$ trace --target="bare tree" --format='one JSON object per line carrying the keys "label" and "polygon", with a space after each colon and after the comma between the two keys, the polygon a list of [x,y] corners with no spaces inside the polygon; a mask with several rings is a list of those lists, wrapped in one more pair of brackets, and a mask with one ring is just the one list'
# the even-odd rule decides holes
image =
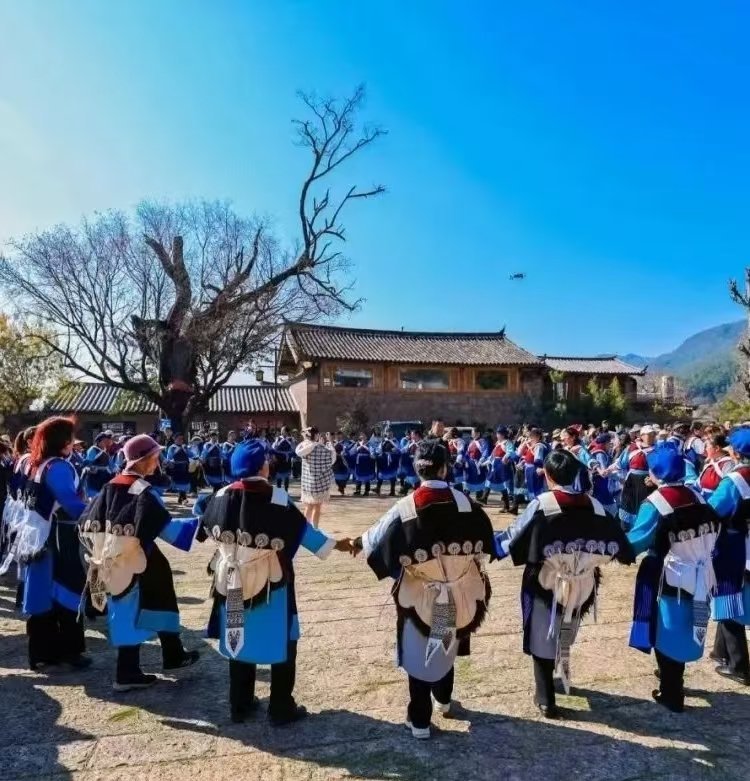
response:
{"label": "bare tree", "polygon": [[744,292],[740,290],[737,280],[730,280],[729,287],[731,297],[733,301],[741,306],[745,309],[748,325],[745,336],[738,346],[739,351],[745,359],[745,366],[743,371],[741,371],[741,377],[745,391],[750,398],[750,266],[745,268]]}
{"label": "bare tree", "polygon": [[132,216],[111,211],[83,221],[79,227],[62,226],[10,242],[10,252],[0,257],[0,284],[25,321],[42,318],[48,330],[40,330],[39,337],[64,357],[67,366],[88,377],[145,397],[157,404],[179,429],[194,414],[206,411],[209,400],[237,369],[251,366],[277,338],[285,320],[315,321],[358,306],[347,280],[348,260],[341,250],[346,237],[341,217],[349,203],[383,194],[382,184],[363,189],[354,184],[336,196],[329,185],[345,163],[384,134],[382,128],[358,125],[357,116],[365,95],[361,86],[345,101],[300,95],[311,116],[294,122],[298,144],[309,151],[313,161],[301,188],[299,202],[300,237],[292,247],[280,242],[265,219],[240,217],[224,202],[199,201],[175,205],[143,202]]}

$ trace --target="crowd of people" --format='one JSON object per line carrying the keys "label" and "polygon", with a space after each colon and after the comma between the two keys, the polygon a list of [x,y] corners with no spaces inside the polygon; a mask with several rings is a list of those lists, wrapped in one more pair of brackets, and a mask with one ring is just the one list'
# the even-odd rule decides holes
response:
{"label": "crowd of people", "polygon": [[[666,429],[650,424],[635,427],[573,426],[548,433],[533,425],[472,431],[468,437],[436,420],[428,431],[413,430],[398,442],[388,430],[352,439],[307,428],[298,441],[284,428],[272,441],[252,426],[220,443],[217,431],[187,443],[181,434],[135,435],[116,443],[111,431],[101,432],[88,450],[75,437],[75,421],[57,416],[19,434],[12,449],[0,442],[5,498],[0,536],[0,575],[17,575],[17,606],[27,622],[29,667],[43,674],[61,666],[80,670],[92,664],[85,650],[84,618],[105,613],[111,645],[118,649],[113,688],[118,693],[152,686],[158,679],[140,669],[140,645],[158,637],[165,671],[194,665],[199,653],[183,648],[172,571],[156,539],[188,552],[196,542],[215,545],[209,570],[213,583],[208,632],[229,662],[229,696],[232,721],[242,722],[259,707],[255,692],[256,664],[271,664],[270,721],[280,727],[307,715],[293,697],[299,629],[293,560],[301,546],[323,560],[333,550],[363,557],[378,579],[393,578],[398,662],[409,677],[407,724],[416,738],[429,738],[433,709],[450,718],[456,656],[470,654],[472,636],[484,621],[492,595],[486,566],[507,557],[522,568],[523,651],[533,659],[536,704],[546,718],[560,717],[554,693],[570,686],[570,652],[582,620],[600,599],[601,568],[613,562],[629,565],[643,552],[635,583],[630,646],[655,655],[659,682],[653,699],[675,713],[684,710],[684,665],[703,656],[709,620],[719,623],[712,653],[718,675],[750,685],[750,664],[745,628],[750,622],[750,427],[675,423]],[[351,480],[356,494],[380,493],[385,484],[398,499],[360,538],[334,539],[319,528],[320,511],[335,485],[342,494]],[[173,518],[161,495],[170,488],[184,504],[197,472],[210,490],[198,496],[191,518]],[[495,532],[486,511],[492,492],[499,494],[509,527]],[[287,493],[295,462],[300,466],[302,512]]]}

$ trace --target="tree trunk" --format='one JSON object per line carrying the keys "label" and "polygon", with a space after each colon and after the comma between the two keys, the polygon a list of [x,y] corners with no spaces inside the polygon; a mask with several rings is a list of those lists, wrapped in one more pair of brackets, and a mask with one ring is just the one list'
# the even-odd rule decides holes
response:
{"label": "tree trunk", "polygon": [[189,427],[190,421],[189,417],[186,413],[191,394],[175,391],[169,391],[163,396],[160,407],[165,417],[170,420],[172,429],[174,434],[181,433],[187,437],[189,433]]}
{"label": "tree trunk", "polygon": [[[750,396],[750,354],[746,354],[746,362],[744,382],[746,391]],[[745,292],[746,300],[750,302],[750,267],[745,267]],[[747,328],[745,344],[750,348],[750,306],[747,309]]]}

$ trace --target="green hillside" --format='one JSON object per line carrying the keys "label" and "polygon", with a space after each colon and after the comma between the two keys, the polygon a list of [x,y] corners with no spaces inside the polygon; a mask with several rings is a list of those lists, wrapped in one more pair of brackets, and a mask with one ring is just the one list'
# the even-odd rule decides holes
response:
{"label": "green hillside", "polygon": [[738,360],[737,345],[744,335],[747,326],[746,321],[741,320],[707,329],[691,336],[673,351],[654,357],[646,357],[634,354],[622,356],[624,361],[641,366],[648,366],[650,371],[658,373],[672,374],[679,378],[690,398],[697,402],[713,402],[722,397],[733,383],[737,375]]}

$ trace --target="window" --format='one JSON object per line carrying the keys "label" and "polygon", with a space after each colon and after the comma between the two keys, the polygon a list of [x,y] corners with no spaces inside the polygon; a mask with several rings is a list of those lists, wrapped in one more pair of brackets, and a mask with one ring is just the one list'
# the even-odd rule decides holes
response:
{"label": "window", "polygon": [[373,373],[371,369],[350,368],[342,367],[335,370],[333,377],[333,386],[339,388],[368,388],[373,386]]}
{"label": "window", "polygon": [[481,370],[476,372],[475,379],[476,388],[482,390],[507,390],[509,385],[509,377],[507,371],[488,370]]}
{"label": "window", "polygon": [[448,371],[436,369],[411,369],[400,371],[400,387],[405,390],[438,390],[450,388],[450,377]]}

